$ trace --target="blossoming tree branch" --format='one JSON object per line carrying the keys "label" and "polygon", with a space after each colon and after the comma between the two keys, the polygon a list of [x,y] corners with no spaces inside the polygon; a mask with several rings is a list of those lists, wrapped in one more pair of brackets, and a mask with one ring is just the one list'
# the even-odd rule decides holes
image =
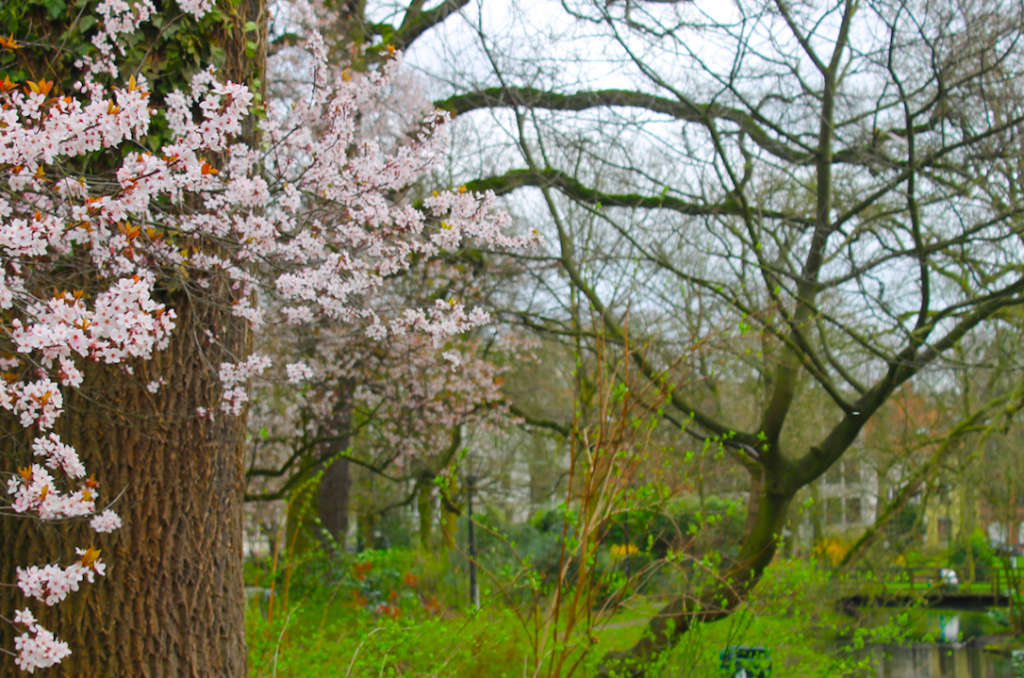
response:
{"label": "blossoming tree branch", "polygon": [[[357,135],[357,117],[396,77],[402,58],[395,51],[378,67],[360,75],[329,69],[324,43],[315,32],[309,40],[314,86],[286,110],[264,105],[259,112],[257,144],[238,141],[253,111],[254,92],[247,86],[222,80],[212,68],[198,71],[187,88],[171,91],[156,107],[147,78],[118,69],[126,38],[139,31],[157,12],[151,0],[128,3],[103,0],[92,40],[95,50],[75,63],[80,75],[72,91],[59,91],[46,79],[0,82],[0,297],[5,378],[0,403],[24,431],[9,437],[30,441],[18,449],[24,461],[8,480],[4,514],[43,522],[86,520],[97,534],[121,527],[115,486],[91,476],[75,448],[54,431],[70,392],[82,390],[97,365],[142,383],[156,404],[186,374],[153,373],[152,362],[187,327],[186,343],[220,382],[219,394],[190,413],[198,421],[242,415],[251,380],[279,369],[293,382],[313,375],[302,360],[274,366],[269,357],[248,353],[249,340],[226,342],[231,322],[253,333],[269,323],[306,324],[324,319],[363,326],[372,340],[420,333],[441,350],[447,338],[485,322],[488,316],[452,300],[389,314],[370,302],[388,278],[471,238],[498,249],[527,247],[532,239],[507,237],[508,216],[492,212],[493,196],[457,190],[434,193],[417,209],[404,196],[408,186],[436,163],[448,140],[448,116],[432,113],[409,142],[391,150]],[[25,597],[52,607],[107,570],[95,545],[81,543],[71,563],[22,564],[16,583]],[[3,618],[17,629],[13,648],[4,649],[25,672],[54,665],[76,650],[41,624],[28,604]],[[195,308],[200,303],[227,306],[220,323],[194,323]],[[179,0],[180,9],[198,22],[214,8],[210,0]],[[147,137],[158,116],[169,132],[159,149],[147,150]],[[107,171],[95,172],[97,154],[116,160]],[[13,35],[0,46],[8,52],[22,47]]]}

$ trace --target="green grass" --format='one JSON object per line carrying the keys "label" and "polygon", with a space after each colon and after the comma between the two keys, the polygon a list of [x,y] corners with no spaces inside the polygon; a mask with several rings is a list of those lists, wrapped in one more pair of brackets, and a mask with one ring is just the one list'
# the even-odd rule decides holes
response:
{"label": "green grass", "polygon": [[[404,556],[382,555],[364,580],[336,574],[333,580],[323,574],[296,576],[288,584],[288,601],[284,595],[284,579],[276,576],[277,597],[266,607],[253,602],[246,617],[251,676],[263,678],[434,676],[457,678],[498,678],[531,675],[540,663],[541,675],[569,675],[568,667],[579,661],[573,676],[590,676],[606,651],[627,649],[640,638],[649,619],[662,603],[655,599],[638,597],[593,628],[564,637],[564,623],[558,626],[559,639],[546,638],[543,658],[536,651],[528,609],[513,610],[507,603],[490,597],[479,613],[429,603],[458,597],[458,589],[443,591],[445,578],[430,571],[431,563]],[[864,666],[839,645],[853,650],[875,640],[890,640],[912,626],[904,616],[873,620],[870,628],[859,628],[828,604],[823,593],[829,588],[825,575],[806,563],[791,562],[772,567],[750,601],[722,622],[694,627],[664,661],[662,675],[700,678],[718,676],[719,652],[729,645],[761,645],[770,647],[776,674],[801,678],[852,675]],[[367,585],[371,582],[383,594],[388,612],[375,614]],[[561,672],[553,672],[552,649],[566,649]],[[425,588],[432,578],[435,591]]]}

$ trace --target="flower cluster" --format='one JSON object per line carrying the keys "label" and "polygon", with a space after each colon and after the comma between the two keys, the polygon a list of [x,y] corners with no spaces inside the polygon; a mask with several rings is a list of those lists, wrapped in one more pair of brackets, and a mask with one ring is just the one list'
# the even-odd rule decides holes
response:
{"label": "flower cluster", "polygon": [[15,659],[16,666],[30,673],[34,673],[35,668],[48,668],[58,663],[71,653],[67,643],[58,640],[53,633],[38,625],[30,610],[24,609],[16,612],[14,622],[17,627],[26,627],[26,632],[15,638],[15,648],[18,653]]}
{"label": "flower cluster", "polygon": [[52,433],[47,436],[38,438],[33,443],[32,448],[35,456],[41,456],[46,458],[45,465],[51,469],[59,469],[71,478],[77,479],[85,477],[86,473],[75,449],[62,443],[58,435]]}
{"label": "flower cluster", "polygon": [[307,364],[300,362],[300,363],[286,364],[286,372],[288,377],[288,381],[292,383],[300,383],[308,380],[313,377],[313,371]]}
{"label": "flower cluster", "polygon": [[26,569],[18,568],[18,585],[25,596],[35,598],[48,606],[52,606],[64,600],[70,592],[79,591],[79,585],[84,579],[93,584],[96,574],[103,576],[106,565],[97,559],[100,552],[91,548],[86,550],[75,549],[82,558],[65,569],[57,565],[48,565],[41,568],[33,566]]}
{"label": "flower cluster", "polygon": [[[447,342],[442,352],[435,347],[431,336],[412,332],[378,343],[359,333],[346,333],[340,328],[321,328],[314,347],[307,349],[308,376],[292,389],[279,384],[263,384],[249,411],[249,429],[254,432],[251,450],[257,468],[279,468],[318,438],[345,435],[349,420],[338,418],[338,412],[346,407],[360,424],[360,452],[367,462],[381,468],[390,465],[402,472],[414,465],[437,469],[447,463],[442,459],[452,444],[452,432],[466,426],[499,434],[503,425],[514,423],[501,390],[504,368],[494,363],[496,356],[512,361],[528,360],[533,347],[514,336],[475,338],[462,336]],[[300,334],[291,338],[280,332],[260,349],[285,354],[300,350],[289,341],[302,346],[305,338]],[[273,493],[280,484],[271,478],[251,477],[247,490],[250,494]]]}
{"label": "flower cluster", "polygon": [[98,533],[109,533],[121,527],[122,523],[119,515],[113,511],[108,509],[94,516],[90,522],[91,529]]}
{"label": "flower cluster", "polygon": [[44,376],[36,381],[15,382],[0,386],[0,406],[18,416],[21,425],[26,428],[36,426],[43,430],[51,428],[63,408],[63,397],[57,384]]}
{"label": "flower cluster", "polygon": [[122,278],[99,296],[93,308],[89,309],[78,295],[68,293],[52,298],[45,304],[32,304],[26,309],[31,320],[14,319],[11,334],[19,353],[38,352],[40,361],[50,367],[57,358],[66,377],[62,378],[63,385],[78,386],[81,382],[81,375],[70,358],[74,355],[110,363],[119,363],[129,358],[149,358],[154,350],[165,346],[174,327],[175,312],[151,300],[153,280],[136,277]]}
{"label": "flower cluster", "polygon": [[81,488],[69,493],[63,493],[57,489],[58,485],[53,477],[40,465],[34,464],[28,468],[20,469],[19,474],[7,480],[8,493],[14,497],[11,507],[15,512],[36,514],[40,519],[46,521],[87,516],[92,514],[95,509],[95,496],[88,482]]}
{"label": "flower cluster", "polygon": [[219,377],[224,386],[223,399],[221,406],[223,411],[236,415],[240,414],[248,396],[242,385],[253,377],[260,375],[273,364],[268,357],[257,355],[252,355],[243,363],[233,365],[229,363],[221,363]]}

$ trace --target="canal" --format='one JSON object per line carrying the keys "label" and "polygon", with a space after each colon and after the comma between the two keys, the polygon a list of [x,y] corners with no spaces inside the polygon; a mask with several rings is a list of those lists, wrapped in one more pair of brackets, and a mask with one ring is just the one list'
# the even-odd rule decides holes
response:
{"label": "canal", "polygon": [[[986,644],[1005,643],[1006,639],[992,638],[993,625],[986,613],[949,610],[927,610],[918,624],[919,631],[917,641],[905,646],[877,645],[867,648],[858,654],[870,658],[877,678],[1014,678],[1010,657],[983,649]],[[939,642],[925,642],[933,639]]]}
{"label": "canal", "polygon": [[875,646],[865,651],[871,656],[878,678],[1014,678],[1009,658],[974,647],[955,647],[932,644],[918,644],[906,647],[892,646]]}

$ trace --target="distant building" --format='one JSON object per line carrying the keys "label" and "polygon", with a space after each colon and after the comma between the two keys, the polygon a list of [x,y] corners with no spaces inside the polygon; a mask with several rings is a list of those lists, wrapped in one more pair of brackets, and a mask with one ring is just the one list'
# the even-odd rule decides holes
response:
{"label": "distant building", "polygon": [[[857,530],[872,524],[876,518],[878,499],[878,478],[872,467],[853,456],[836,463],[817,482],[818,500],[820,504],[818,512],[822,527],[831,533],[839,534]],[[798,529],[799,542],[810,543],[814,538],[812,521],[803,520]]]}
{"label": "distant building", "polygon": [[983,498],[978,502],[979,506],[980,521],[991,544],[995,546],[1004,547],[1024,554],[1024,495],[1013,500],[1002,502],[1003,506],[994,506],[988,499]]}

